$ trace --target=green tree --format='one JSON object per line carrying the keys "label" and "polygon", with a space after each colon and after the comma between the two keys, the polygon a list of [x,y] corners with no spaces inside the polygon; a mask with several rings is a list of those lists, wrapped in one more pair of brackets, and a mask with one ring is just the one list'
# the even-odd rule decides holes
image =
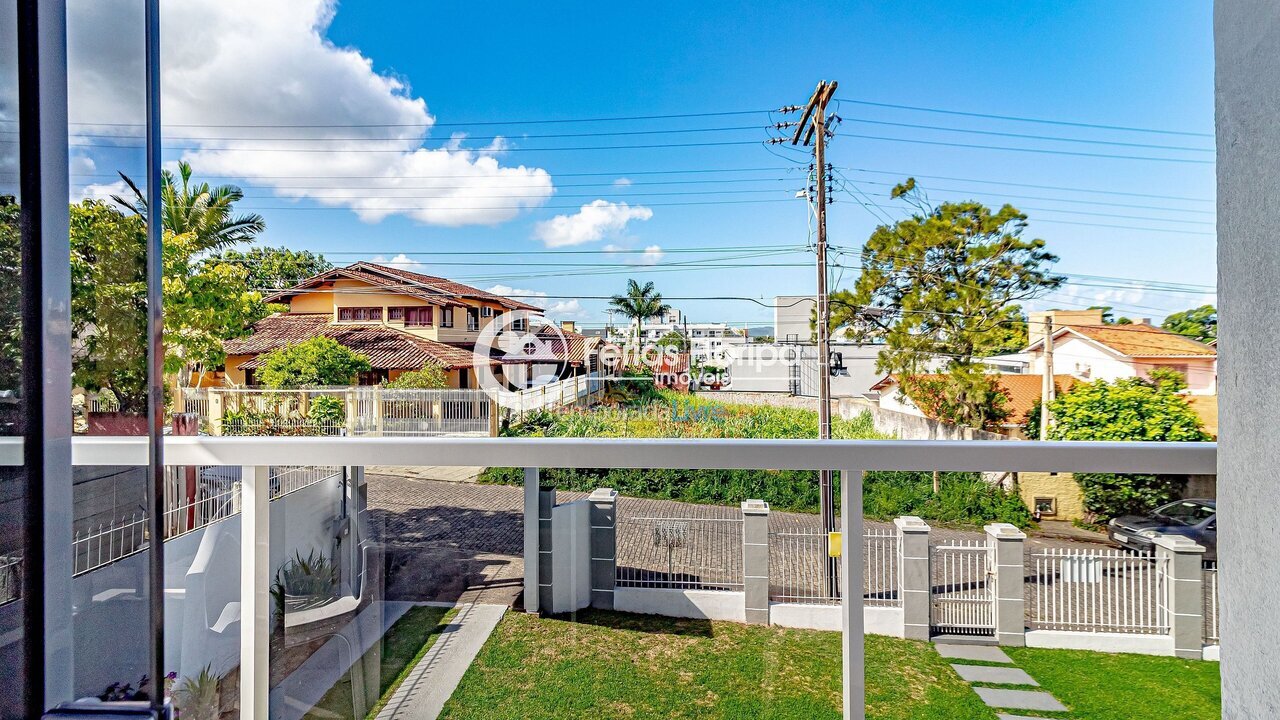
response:
{"label": "green tree", "polygon": [[[1181,442],[1209,440],[1198,417],[1179,392],[1186,387],[1185,380],[1175,371],[1154,372],[1151,379],[1127,378],[1110,382],[1103,380],[1077,385],[1070,391],[1057,397],[1049,407],[1056,422],[1050,431],[1050,440]],[[1182,479],[1173,476],[1116,474],[1077,474],[1087,510],[1104,519],[1125,514],[1144,513],[1177,497],[1182,487]]]}
{"label": "green tree", "polygon": [[850,328],[855,339],[883,341],[877,368],[903,378],[922,374],[943,357],[948,386],[941,389],[957,417],[970,418],[971,425],[999,413],[1000,399],[992,394],[990,381],[982,378],[977,357],[1016,349],[1025,343],[1025,322],[1019,304],[1060,286],[1064,279],[1047,271],[1057,259],[1040,239],[1024,239],[1028,217],[1007,203],[996,212],[974,201],[947,202],[931,207],[916,188],[914,178],[893,189],[893,196],[910,202],[916,212],[892,226],[878,226],[861,250],[862,272],[852,292],[837,295],[835,322]]}
{"label": "green tree", "polygon": [[642,286],[633,279],[629,279],[625,294],[613,295],[608,304],[624,316],[636,322],[637,332],[637,338],[641,337],[643,329],[643,324],[646,319],[662,315],[671,311],[670,306],[663,301],[661,294],[657,292],[652,281],[646,283]]}
{"label": "green tree", "polygon": [[297,251],[282,247],[255,247],[246,251],[224,249],[208,257],[205,262],[242,265],[246,270],[250,287],[265,293],[270,290],[291,287],[308,278],[330,270],[334,267],[323,255],[309,251]]}
{"label": "green tree", "polygon": [[420,370],[404,372],[394,380],[385,383],[384,386],[391,389],[440,389],[448,387],[448,377],[446,369],[434,364],[426,364]]}
{"label": "green tree", "polygon": [[678,351],[685,350],[688,346],[688,342],[684,335],[674,330],[667,333],[658,340],[656,344],[659,347],[669,347]]}
{"label": "green tree", "polygon": [[258,377],[264,385],[273,388],[343,385],[351,384],[359,373],[369,371],[371,367],[368,357],[354,351],[327,337],[317,337],[280,348],[264,356]]}
{"label": "green tree", "polygon": [[1010,397],[994,377],[978,366],[958,367],[943,375],[903,375],[899,379],[902,390],[922,412],[931,417],[950,423],[995,431],[1008,417],[1010,412],[1006,405]]}
{"label": "green tree", "polygon": [[[162,172],[162,226],[177,235],[190,233],[195,236],[195,244],[200,251],[218,250],[251,241],[265,229],[265,220],[258,214],[233,214],[233,204],[243,199],[243,192],[239,187],[231,185],[211,186],[207,183],[191,183],[192,167],[184,161],[178,163],[178,176],[167,170]],[[148,214],[146,196],[129,177],[121,173],[121,177],[131,190],[134,196],[127,200],[119,196],[111,196],[114,201],[145,220]]]}
{"label": "green tree", "polygon": [[1169,315],[1162,324],[1163,328],[1172,332],[1192,338],[1202,342],[1208,342],[1217,338],[1217,314],[1216,307],[1212,305],[1204,305],[1199,307]]}
{"label": "green tree", "polygon": [[[123,412],[142,414],[146,409],[146,224],[139,215],[126,215],[110,204],[88,200],[70,208],[72,324],[74,382],[92,391],[110,389],[119,401]],[[217,365],[225,358],[221,341],[244,333],[248,324],[264,313],[259,293],[248,290],[244,268],[231,265],[198,263],[200,242],[193,234],[163,233],[162,276],[164,371],[174,373],[189,365]]]}

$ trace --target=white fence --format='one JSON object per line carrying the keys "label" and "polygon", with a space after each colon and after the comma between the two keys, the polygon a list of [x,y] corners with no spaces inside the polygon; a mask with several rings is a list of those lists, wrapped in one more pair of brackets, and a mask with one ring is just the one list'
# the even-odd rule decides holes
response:
{"label": "white fence", "polygon": [[935,633],[950,634],[992,634],[994,630],[994,588],[991,550],[986,540],[953,540],[931,548],[932,583],[931,600],[931,625]]}
{"label": "white fence", "polygon": [[[214,435],[373,436],[425,437],[445,435],[472,436],[490,436],[494,429],[492,401],[484,391],[471,389],[389,389],[379,386],[279,390],[267,388],[210,388],[188,394],[190,411],[199,413],[202,428]],[[333,412],[319,412],[316,403],[321,398],[332,398]]]}
{"label": "white fence", "polygon": [[604,391],[605,380],[597,373],[575,376],[559,381],[519,391],[503,391],[497,394],[497,401],[514,420],[522,420],[528,413],[540,410],[567,407],[582,403],[591,404]]}
{"label": "white fence", "polygon": [[1169,619],[1166,607],[1167,560],[1115,550],[1048,549],[1034,554],[1034,574],[1026,586],[1031,626],[1036,629],[1139,634],[1166,634],[1169,630]]}
{"label": "white fence", "polygon": [[727,517],[619,517],[616,526],[617,587],[701,590],[741,590],[743,586],[743,519]]}
{"label": "white fence", "polygon": [[[769,533],[770,569],[770,600],[779,603],[793,603],[838,605],[841,599],[840,592],[839,562],[830,557],[830,540],[828,533],[796,531]],[[864,606],[879,607],[897,607],[901,605],[898,583],[900,548],[898,531],[894,528],[869,528],[864,531],[861,551],[864,564]],[[848,548],[841,548],[841,552],[853,552]],[[828,578],[827,568],[832,571]]]}
{"label": "white fence", "polygon": [[[215,521],[230,517],[240,512],[240,466],[167,466],[164,483],[165,506],[164,523],[166,540],[197,530]],[[76,530],[73,537],[73,574],[81,575],[145,549],[149,538],[146,513],[136,513],[107,523],[100,523]],[[344,468],[337,466],[270,466],[270,498],[275,499],[341,474]],[[4,596],[3,577],[0,577],[0,599]],[[0,561],[0,574],[4,571],[4,564]]]}

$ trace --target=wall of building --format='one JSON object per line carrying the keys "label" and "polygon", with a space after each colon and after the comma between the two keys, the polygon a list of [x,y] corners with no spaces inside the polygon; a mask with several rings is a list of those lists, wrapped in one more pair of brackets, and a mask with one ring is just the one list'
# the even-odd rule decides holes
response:
{"label": "wall of building", "polygon": [[866,400],[857,398],[841,398],[837,405],[838,414],[845,419],[852,419],[864,413],[869,413],[872,417],[874,429],[880,433],[893,438],[908,440],[1006,440],[1005,436],[973,428],[945,423],[916,414],[909,414],[888,409]]}
{"label": "wall of building", "polygon": [[[817,370],[816,347],[812,345],[766,344],[749,343],[727,346],[725,363],[734,382],[726,390],[744,392],[768,392],[789,393],[790,387],[791,366],[798,364],[801,368],[802,393],[816,395],[816,374]],[[848,375],[831,378],[832,397],[858,397],[867,392],[883,375],[876,371],[875,366],[880,346],[832,343],[831,350],[841,354]]]}
{"label": "wall of building", "polygon": [[1280,295],[1276,291],[1276,279],[1280,277],[1280,246],[1275,240],[1280,214],[1280,124],[1275,113],[1280,104],[1280,5],[1272,0],[1218,0],[1214,3],[1216,75],[1219,342],[1221,415],[1218,463],[1219,483],[1219,567],[1223,609],[1221,621],[1223,718],[1231,720],[1280,716],[1280,683],[1274,682],[1280,661],[1280,624],[1273,621],[1280,576],[1280,528],[1274,513],[1280,505],[1280,483],[1266,481],[1267,471],[1280,465],[1280,424],[1273,421],[1280,400],[1280,363],[1275,362],[1275,338],[1280,337]]}
{"label": "wall of building", "polygon": [[[1054,350],[1054,373],[1058,375],[1069,374],[1085,381],[1102,380],[1110,381],[1122,378],[1146,377],[1149,370],[1160,367],[1175,367],[1185,373],[1189,391],[1196,394],[1212,394],[1216,392],[1216,361],[1212,358],[1145,358],[1140,362],[1107,350],[1094,343],[1075,336],[1058,337]],[[1044,351],[1037,351],[1032,354],[1030,372],[1040,374],[1045,371]]]}
{"label": "wall of building", "polygon": [[796,341],[807,342],[811,336],[811,315],[816,305],[815,296],[775,296],[774,320],[775,340],[786,340],[792,335]]}
{"label": "wall of building", "polygon": [[1026,506],[1034,512],[1037,508],[1037,498],[1047,498],[1053,501],[1055,514],[1043,513],[1044,519],[1068,521],[1085,518],[1085,511],[1083,494],[1072,473],[1018,472],[1017,477],[1019,493]]}

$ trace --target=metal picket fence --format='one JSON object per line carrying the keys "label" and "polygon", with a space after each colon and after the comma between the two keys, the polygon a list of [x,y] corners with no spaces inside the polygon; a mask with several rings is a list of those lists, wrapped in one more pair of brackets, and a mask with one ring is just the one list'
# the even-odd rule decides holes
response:
{"label": "metal picket fence", "polygon": [[[814,531],[770,532],[770,600],[781,603],[840,604],[840,563],[830,563],[829,534]],[[895,528],[867,528],[864,533],[861,550],[864,564],[864,606],[892,607],[901,606],[898,579],[900,550],[898,533]],[[827,592],[826,566],[833,566],[833,592]]]}
{"label": "metal picket fence", "polygon": [[1168,559],[1113,550],[1048,549],[1033,554],[1034,574],[1026,584],[1030,626],[1035,629],[1140,634],[1164,634],[1170,631],[1166,602]]}
{"label": "metal picket fence", "polygon": [[741,516],[623,517],[620,512],[616,525],[617,549],[617,566],[616,583],[618,587],[700,590],[743,590],[743,522]]}
{"label": "metal picket fence", "polygon": [[931,626],[936,634],[990,635],[994,633],[994,587],[991,551],[986,540],[950,540],[946,544],[931,546]]}

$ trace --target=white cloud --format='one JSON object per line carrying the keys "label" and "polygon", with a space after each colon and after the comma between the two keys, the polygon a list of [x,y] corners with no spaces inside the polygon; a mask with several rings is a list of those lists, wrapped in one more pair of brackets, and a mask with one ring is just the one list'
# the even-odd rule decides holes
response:
{"label": "white cloud", "polygon": [[658,244],[645,247],[642,252],[637,253],[630,248],[614,244],[608,244],[603,247],[604,251],[612,253],[627,253],[622,262],[631,265],[655,265],[665,257],[665,253]]}
{"label": "white cloud", "polygon": [[[219,2],[169,2],[162,16],[162,88],[166,141],[182,146],[197,175],[227,175],[272,188],[276,194],[350,209],[369,223],[397,214],[435,225],[495,224],[515,217],[521,209],[540,205],[554,192],[550,175],[543,169],[505,165],[498,160],[507,144],[499,138],[483,148],[465,149],[461,135],[436,148],[423,147],[435,118],[402,78],[374,71],[371,59],[356,48],[335,46],[325,35],[337,9],[337,0],[223,0]],[[70,114],[76,130],[88,134],[121,133],[122,128],[107,123],[140,123],[143,119],[141,5],[131,0],[98,0],[74,3],[69,14]],[[138,144],[140,129],[130,129],[127,144]],[[4,93],[0,91],[0,115],[4,115]],[[137,36],[137,44],[120,41]]]}
{"label": "white cloud", "polygon": [[517,288],[507,285],[499,284],[488,288],[487,292],[522,301],[540,308],[547,317],[555,319],[586,319],[588,314],[577,299],[551,301],[547,292]]}
{"label": "white cloud", "polygon": [[634,183],[631,179],[624,177],[620,177],[612,183],[614,187],[626,187],[630,186]]}
{"label": "white cloud", "polygon": [[113,196],[119,196],[126,199],[133,197],[132,191],[122,179],[108,183],[93,183],[82,187],[78,193],[73,191],[71,200],[77,203],[85,199],[89,199],[110,202]]}
{"label": "white cloud", "polygon": [[419,261],[414,260],[403,253],[401,253],[388,260],[382,254],[371,258],[370,262],[382,264],[398,269],[425,274],[427,269],[426,265]]}
{"label": "white cloud", "polygon": [[582,206],[574,215],[558,215],[550,220],[539,222],[535,227],[534,236],[550,248],[578,245],[621,234],[631,220],[649,220],[653,214],[649,208],[642,206],[631,206],[624,202],[612,203],[601,198]]}

